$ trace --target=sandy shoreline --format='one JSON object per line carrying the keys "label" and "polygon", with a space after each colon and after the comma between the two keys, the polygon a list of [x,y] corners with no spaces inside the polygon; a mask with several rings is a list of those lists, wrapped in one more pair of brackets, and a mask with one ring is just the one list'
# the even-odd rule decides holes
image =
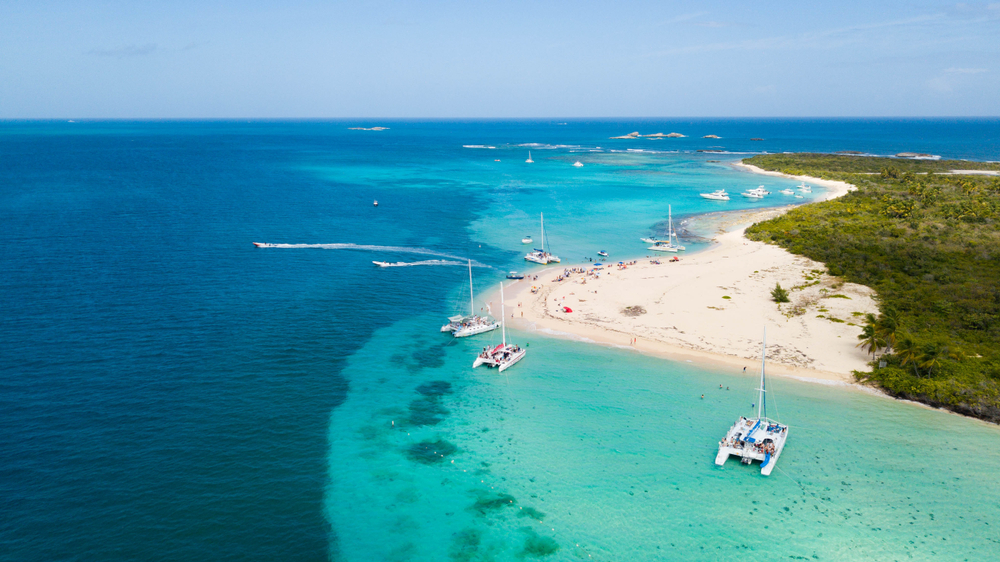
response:
{"label": "sandy shoreline", "polygon": [[[767,327],[769,373],[829,384],[850,384],[852,370],[866,370],[869,357],[857,347],[860,315],[877,310],[872,290],[825,274],[825,265],[767,244],[747,240],[743,235],[749,225],[782,214],[792,206],[729,213],[721,219],[713,247],[688,257],[681,251],[679,262],[669,262],[670,254],[641,259],[625,268],[607,265],[602,273],[571,273],[566,280],[554,281],[565,270],[581,269],[590,272],[593,264],[559,265],[509,285],[507,300],[510,327],[622,348],[728,370],[754,370],[759,363],[762,328]],[[830,198],[841,196],[856,188],[844,182],[777,174],[737,162],[736,166],[755,173],[788,177],[831,189]],[[780,306],[772,301],[769,293],[777,282],[790,291],[791,302]],[[625,307],[641,307],[642,312],[633,316]],[[571,313],[563,312],[563,306],[573,309]],[[662,264],[649,263],[657,258]]]}

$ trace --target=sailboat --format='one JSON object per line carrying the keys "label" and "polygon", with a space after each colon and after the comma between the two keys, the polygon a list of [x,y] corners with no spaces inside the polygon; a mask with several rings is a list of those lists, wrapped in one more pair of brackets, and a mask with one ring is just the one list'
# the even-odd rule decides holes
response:
{"label": "sailboat", "polygon": [[452,332],[455,337],[465,337],[482,333],[494,330],[500,326],[495,320],[489,317],[482,317],[475,314],[475,307],[473,291],[471,260],[469,260],[470,296],[471,311],[469,316],[457,315],[448,318],[449,322],[440,328],[442,332]]}
{"label": "sailboat", "polygon": [[766,340],[766,328],[762,345],[762,358],[757,417],[753,418],[740,417],[719,444],[719,451],[715,460],[715,465],[722,466],[730,455],[740,456],[742,464],[751,464],[754,460],[761,461],[761,474],[767,476],[771,474],[782,451],[788,435],[788,427],[768,418],[766,409],[765,368]]}
{"label": "sailboat", "polygon": [[677,243],[676,234],[672,227],[672,209],[670,205],[668,205],[668,238],[666,242],[660,241],[649,247],[650,250],[664,252],[675,252],[686,250],[686,248]]}
{"label": "sailboat", "polygon": [[536,248],[525,256],[524,260],[545,265],[552,263],[558,263],[562,260],[548,252],[545,244],[544,225],[544,218],[543,213],[540,214],[541,220],[541,249]]}
{"label": "sailboat", "polygon": [[505,321],[505,312],[503,290],[503,284],[501,281],[501,319],[502,343],[494,347],[487,347],[482,350],[474,362],[473,368],[483,365],[490,367],[497,367],[502,372],[523,359],[526,354],[526,349],[520,347],[506,342]]}
{"label": "sailboat", "polygon": [[530,150],[529,151],[528,159],[524,162],[529,163],[534,163],[533,159],[532,161]]}

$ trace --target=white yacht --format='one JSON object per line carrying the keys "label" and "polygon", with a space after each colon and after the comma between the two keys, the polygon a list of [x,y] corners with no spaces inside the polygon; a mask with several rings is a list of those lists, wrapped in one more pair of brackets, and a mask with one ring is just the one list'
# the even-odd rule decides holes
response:
{"label": "white yacht", "polygon": [[711,193],[701,193],[700,197],[712,200],[727,201],[731,200],[729,196],[725,190],[717,190]]}
{"label": "white yacht", "polygon": [[474,362],[473,368],[483,365],[499,368],[500,373],[523,359],[526,354],[526,349],[520,347],[506,342],[505,325],[505,312],[503,292],[503,285],[501,282],[501,319],[502,343],[494,347],[487,347],[482,350]]}
{"label": "white yacht", "polygon": [[449,322],[440,328],[442,332],[450,332],[456,337],[466,337],[494,330],[500,326],[495,320],[487,316],[485,317],[476,315],[475,310],[472,278],[471,261],[469,259],[470,299],[471,308],[469,316],[457,315],[448,318]]}
{"label": "white yacht", "polygon": [[743,198],[744,197],[756,199],[762,199],[765,195],[769,195],[771,192],[766,191],[763,185],[762,185],[757,188],[748,190],[742,193]]}
{"label": "white yacht", "polygon": [[522,239],[522,244],[531,244],[533,241],[532,237],[530,235],[523,238]]}
{"label": "white yacht", "polygon": [[544,228],[544,219],[543,214],[540,214],[541,220],[541,248],[537,248],[527,254],[524,259],[528,261],[545,265],[552,263],[560,263],[560,258],[551,254],[546,247],[545,243]]}
{"label": "white yacht", "polygon": [[798,189],[804,193],[811,193],[811,187],[807,185],[804,182],[797,186]]}
{"label": "white yacht", "polygon": [[783,194],[785,195],[789,195],[790,196],[795,194],[793,190],[789,189],[785,189],[779,192]]}
{"label": "white yacht", "polygon": [[527,160],[524,162],[529,163],[534,163],[533,159],[532,161],[530,150],[529,153]]}
{"label": "white yacht", "polygon": [[782,451],[788,435],[788,426],[767,417],[766,404],[765,373],[766,329],[765,330],[762,351],[761,374],[756,418],[749,418],[741,416],[729,430],[723,440],[719,444],[719,450],[714,464],[722,467],[731,454],[740,457],[741,463],[750,465],[755,460],[761,462],[761,474],[767,476],[771,474]]}
{"label": "white yacht", "polygon": [[677,243],[676,233],[672,227],[672,207],[668,204],[668,239],[665,241],[658,241],[648,248],[649,249],[655,251],[676,253],[687,249]]}

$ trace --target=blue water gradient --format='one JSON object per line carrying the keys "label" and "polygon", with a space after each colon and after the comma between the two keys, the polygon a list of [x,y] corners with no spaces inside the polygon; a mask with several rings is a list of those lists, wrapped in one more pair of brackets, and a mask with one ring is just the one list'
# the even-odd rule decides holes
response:
{"label": "blue water gradient", "polygon": [[[683,549],[691,559],[736,559],[778,543],[780,557],[972,559],[996,546],[997,490],[989,476],[999,438],[992,426],[842,389],[780,381],[776,391],[784,420],[796,428],[775,479],[735,467],[714,469],[711,449],[744,405],[746,392],[692,399],[723,383],[746,386],[739,377],[528,333],[513,335],[531,346],[528,357],[503,377],[469,370],[475,350],[496,335],[456,341],[436,332],[444,318],[467,306],[466,270],[451,264],[379,269],[371,260],[414,262],[451,256],[476,260],[476,293],[493,290],[508,269],[524,270],[522,235],[538,236],[538,214],[544,212],[552,250],[571,263],[607,249],[615,259],[646,255],[640,236],[663,234],[668,204],[679,222],[702,212],[784,204],[777,190],[796,182],[750,175],[726,165],[740,155],[696,151],[856,150],[880,154],[915,151],[969,159],[998,159],[1000,121],[982,120],[762,120],[310,122],[0,122],[0,435],[0,560],[512,559],[557,548],[551,559],[661,559],[665,549]],[[724,205],[699,198],[698,193],[723,188],[735,193],[763,183],[776,194],[761,202],[737,198]],[[374,248],[253,248],[251,242],[366,245]],[[731,533],[751,517],[768,518],[767,530],[749,539]],[[683,139],[609,140],[634,131],[689,134]],[[421,442],[454,446],[443,463],[430,462]],[[388,131],[350,131],[347,126],[389,125]]]}

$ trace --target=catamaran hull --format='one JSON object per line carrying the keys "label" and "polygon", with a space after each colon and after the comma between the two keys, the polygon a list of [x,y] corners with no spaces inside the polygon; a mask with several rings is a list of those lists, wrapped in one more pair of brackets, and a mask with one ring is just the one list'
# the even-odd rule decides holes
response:
{"label": "catamaran hull", "polygon": [[495,324],[478,326],[468,327],[457,330],[452,334],[457,338],[471,336],[491,331],[500,327],[500,323],[493,323]]}
{"label": "catamaran hull", "polygon": [[499,373],[504,371],[518,362],[523,359],[526,354],[526,350],[523,350],[518,353],[514,355],[507,361],[499,365]]}
{"label": "catamaran hull", "polygon": [[656,245],[657,246],[652,246],[647,249],[660,252],[671,252],[675,253],[678,252],[679,248],[674,246]]}

